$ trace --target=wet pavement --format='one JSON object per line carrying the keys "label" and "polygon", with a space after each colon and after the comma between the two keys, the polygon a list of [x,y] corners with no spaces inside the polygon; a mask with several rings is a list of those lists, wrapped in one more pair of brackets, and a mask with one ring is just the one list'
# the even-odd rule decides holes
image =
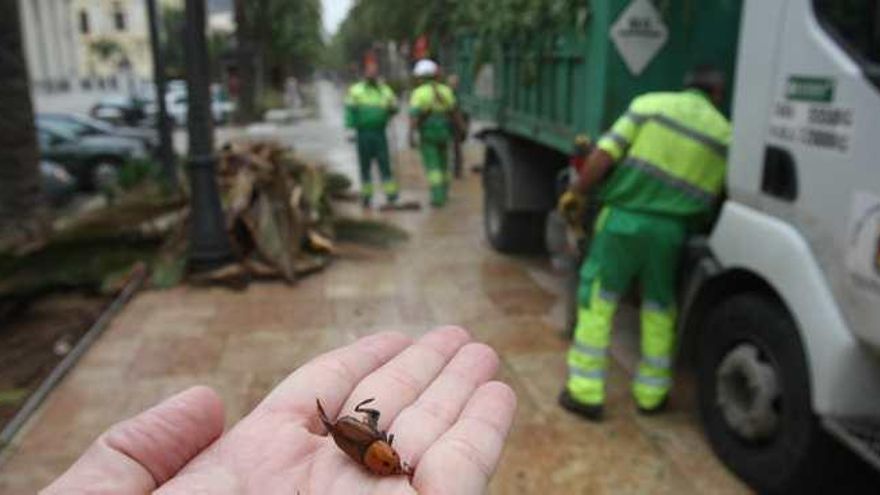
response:
{"label": "wet pavement", "polygon": [[[467,327],[477,338],[492,345],[501,355],[500,378],[514,387],[520,400],[513,432],[490,491],[497,494],[652,493],[746,493],[746,489],[714,458],[703,437],[686,387],[676,389],[669,413],[651,418],[637,415],[627,390],[634,363],[634,311],[623,311],[615,338],[606,421],[596,425],[561,411],[555,400],[564,378],[566,342],[558,332],[564,318],[559,293],[562,281],[545,259],[508,257],[492,251],[482,235],[480,177],[473,175],[454,183],[451,202],[445,209],[373,215],[391,220],[410,232],[411,240],[388,251],[355,250],[328,269],[294,284],[256,283],[243,292],[188,287],[142,293],[128,306],[41,408],[0,461],[0,494],[32,493],[62,472],[103,429],[194,383],[214,386],[226,403],[227,425],[246,413],[272,386],[298,366],[319,353],[378,330],[398,330],[417,336],[433,326],[451,323]],[[353,152],[332,109],[315,121],[298,123],[280,132],[305,153],[318,154],[334,168],[354,171]],[[414,155],[405,151],[396,162],[407,196],[425,198],[426,188]],[[331,85],[323,85],[319,93],[323,104],[339,103],[339,96]],[[479,147],[469,148],[469,164],[479,160]]]}

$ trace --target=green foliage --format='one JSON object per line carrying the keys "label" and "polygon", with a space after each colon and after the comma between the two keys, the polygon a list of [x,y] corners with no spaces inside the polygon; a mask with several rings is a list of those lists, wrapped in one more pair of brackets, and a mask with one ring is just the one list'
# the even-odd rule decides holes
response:
{"label": "green foliage", "polygon": [[265,68],[282,74],[305,74],[312,70],[324,51],[322,28],[322,12],[320,0],[243,0],[247,24],[242,31],[256,47],[257,51],[266,63]]}
{"label": "green foliage", "polygon": [[160,31],[161,47],[166,68],[166,74],[171,79],[183,79],[185,76],[184,28],[185,24],[185,13],[183,7],[167,4],[162,6]]}
{"label": "green foliage", "polygon": [[101,38],[92,41],[89,45],[89,50],[99,58],[104,61],[109,61],[116,58],[121,58],[125,56],[125,50],[119,43],[114,40],[105,38]]}
{"label": "green foliage", "polygon": [[[572,28],[586,19],[588,8],[588,0],[359,0],[341,25],[329,48],[327,61],[333,66],[340,67],[352,62],[357,63],[365,50],[375,41],[396,40],[412,40],[421,35],[429,36],[434,47],[446,48],[456,33],[464,31],[478,34],[481,39],[491,42],[514,39],[528,39],[537,33],[560,32]],[[485,46],[477,48],[487,50]]]}
{"label": "green foliage", "polygon": [[159,178],[160,174],[160,165],[152,159],[133,159],[125,163],[119,170],[117,178],[118,182],[117,185],[123,190],[130,190],[143,183],[149,180],[155,180]]}

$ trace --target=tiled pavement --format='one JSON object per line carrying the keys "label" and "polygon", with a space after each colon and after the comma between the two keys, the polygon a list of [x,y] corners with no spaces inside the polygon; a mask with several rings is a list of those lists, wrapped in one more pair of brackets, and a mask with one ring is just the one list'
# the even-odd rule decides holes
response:
{"label": "tiled pavement", "polygon": [[[316,354],[377,330],[395,329],[416,335],[435,325],[452,322],[469,328],[477,338],[493,345],[502,357],[500,377],[516,389],[520,405],[514,429],[490,492],[499,494],[660,493],[743,493],[747,490],[719,464],[704,441],[692,407],[686,406],[686,393],[678,393],[668,414],[648,419],[635,415],[626,382],[634,358],[625,331],[618,332],[609,392],[608,419],[598,426],[563,413],[554,403],[564,375],[565,342],[556,333],[561,317],[557,294],[558,279],[542,259],[518,259],[497,254],[487,247],[481,229],[479,179],[474,176],[456,184],[451,204],[445,210],[395,214],[389,217],[411,232],[412,240],[387,252],[366,251],[333,264],[330,269],[291,286],[280,283],[256,283],[243,292],[182,287],[162,292],[142,292],[123,312],[41,408],[0,464],[0,494],[32,493],[63,471],[101,430],[192,384],[208,384],[224,398],[229,423],[244,415],[279,379]],[[632,315],[623,315],[624,327],[632,327]]]}

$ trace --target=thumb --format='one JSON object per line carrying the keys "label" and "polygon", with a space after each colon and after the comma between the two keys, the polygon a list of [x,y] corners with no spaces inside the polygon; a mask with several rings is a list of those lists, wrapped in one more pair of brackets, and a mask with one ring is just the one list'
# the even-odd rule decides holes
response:
{"label": "thumb", "polygon": [[224,425],[223,402],[211,388],[200,386],[191,388],[168,399],[139,415],[117,424],[102,434],[76,462],[59,478],[42,492],[46,494],[85,492],[94,493],[149,493],[176,474],[191,460],[222,434]]}

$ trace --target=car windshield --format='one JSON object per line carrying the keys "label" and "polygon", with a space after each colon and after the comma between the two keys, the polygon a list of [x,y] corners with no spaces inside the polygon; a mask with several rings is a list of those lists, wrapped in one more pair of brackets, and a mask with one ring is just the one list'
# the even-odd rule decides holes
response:
{"label": "car windshield", "polygon": [[107,134],[111,134],[115,131],[114,127],[100,120],[80,115],[71,115],[67,117],[72,121],[97,132]]}
{"label": "car windshield", "polygon": [[58,122],[37,121],[39,122],[37,124],[41,132],[45,132],[48,136],[55,140],[68,141],[74,141],[81,135],[73,130],[72,126],[68,125],[66,126]]}

